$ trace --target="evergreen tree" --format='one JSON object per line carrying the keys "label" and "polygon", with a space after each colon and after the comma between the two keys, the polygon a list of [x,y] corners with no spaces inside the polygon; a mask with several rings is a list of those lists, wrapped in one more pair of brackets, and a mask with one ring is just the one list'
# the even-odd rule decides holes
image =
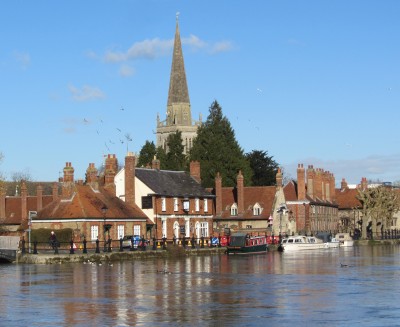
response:
{"label": "evergreen tree", "polygon": [[178,131],[174,134],[170,134],[167,139],[168,151],[166,155],[166,165],[165,169],[169,170],[180,171],[184,170],[187,167],[185,154],[183,153],[184,149],[182,142],[182,135],[180,131]]}
{"label": "evergreen tree", "polygon": [[276,177],[277,171],[279,167],[277,163],[274,161],[272,156],[268,156],[267,151],[254,150],[246,154],[246,157],[249,162],[251,168],[253,172],[252,181],[253,186],[272,186],[276,184]]}
{"label": "evergreen tree", "polygon": [[243,151],[236,140],[234,131],[228,119],[223,115],[222,110],[217,101],[214,101],[209,108],[209,114],[205,123],[199,127],[197,136],[194,141],[190,154],[190,160],[196,160],[200,162],[202,183],[204,187],[213,187],[215,183],[215,177],[218,172],[221,174],[224,186],[236,186],[236,178],[239,170],[241,170],[244,177],[244,181],[246,185],[251,185],[251,179],[252,173],[249,162],[246,159]]}
{"label": "evergreen tree", "polygon": [[140,167],[145,167],[152,164],[151,163],[152,161],[157,152],[156,149],[154,142],[146,140],[145,144],[140,151],[137,166]]}
{"label": "evergreen tree", "polygon": [[156,157],[160,162],[160,169],[162,170],[166,170],[167,168],[167,157],[166,152],[160,145],[156,150]]}

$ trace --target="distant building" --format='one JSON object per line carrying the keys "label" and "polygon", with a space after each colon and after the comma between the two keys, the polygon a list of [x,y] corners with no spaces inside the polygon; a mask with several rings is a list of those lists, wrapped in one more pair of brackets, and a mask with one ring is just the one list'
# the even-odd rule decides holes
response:
{"label": "distant building", "polygon": [[201,123],[201,115],[198,122],[192,119],[191,108],[185,70],[179,29],[178,18],[176,21],[176,27],[174,45],[171,71],[167,105],[166,114],[166,119],[161,121],[158,113],[157,117],[156,138],[156,146],[164,148],[168,153],[167,140],[169,135],[174,134],[179,130],[182,134],[182,138],[184,149],[184,153],[187,154],[193,146],[193,141],[197,134],[198,127]]}
{"label": "distant building", "polygon": [[314,234],[318,232],[329,232],[333,233],[337,232],[339,227],[338,206],[336,202],[335,185],[335,179],[333,174],[320,168],[315,168],[310,164],[306,170],[303,166],[303,164],[299,164],[297,170],[297,182],[292,181],[285,185],[284,189],[285,199],[285,203],[288,211],[289,220],[295,224],[297,233],[301,233]]}

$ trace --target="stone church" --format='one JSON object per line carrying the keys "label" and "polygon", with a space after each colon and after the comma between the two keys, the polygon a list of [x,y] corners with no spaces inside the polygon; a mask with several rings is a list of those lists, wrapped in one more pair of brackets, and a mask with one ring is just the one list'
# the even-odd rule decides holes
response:
{"label": "stone church", "polygon": [[182,134],[182,139],[184,147],[184,153],[187,154],[192,147],[194,138],[197,136],[197,130],[199,125],[201,125],[201,114],[198,121],[192,120],[191,108],[187,83],[181,42],[179,29],[178,18],[177,16],[171,71],[166,114],[166,119],[161,121],[158,113],[157,117],[156,138],[156,147],[162,146],[168,152],[167,139],[170,134],[174,134],[179,130]]}

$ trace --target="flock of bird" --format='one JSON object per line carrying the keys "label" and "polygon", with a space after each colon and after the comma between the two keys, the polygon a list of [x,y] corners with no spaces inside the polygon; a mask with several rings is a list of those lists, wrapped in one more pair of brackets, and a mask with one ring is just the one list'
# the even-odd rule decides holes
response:
{"label": "flock of bird", "polygon": [[[104,143],[105,148],[107,149],[108,153],[112,153],[111,152],[110,146],[111,147],[117,143],[124,144],[126,143],[126,148],[128,153],[129,147],[129,142],[132,142],[132,138],[130,134],[126,132],[123,136],[122,133],[123,133],[121,128],[115,126],[115,130],[118,132],[117,141],[113,140],[110,138],[106,141]],[[92,121],[86,118],[83,118],[83,125],[87,125],[91,124]],[[97,136],[102,134],[100,129],[96,129]],[[100,124],[104,124],[104,123],[103,119],[99,118],[99,120]],[[118,110],[124,112],[126,108],[122,107]]]}

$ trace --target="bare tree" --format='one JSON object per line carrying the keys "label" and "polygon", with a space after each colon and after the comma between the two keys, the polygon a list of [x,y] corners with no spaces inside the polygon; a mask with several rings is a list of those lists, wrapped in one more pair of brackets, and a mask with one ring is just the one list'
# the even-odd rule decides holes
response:
{"label": "bare tree", "polygon": [[370,226],[377,234],[380,227],[381,231],[385,229],[389,229],[392,223],[394,213],[400,210],[400,201],[395,191],[391,188],[383,186],[373,188],[369,188],[365,190],[359,190],[357,197],[363,205],[362,212],[363,216],[362,221],[362,235],[367,235],[367,226]]}

